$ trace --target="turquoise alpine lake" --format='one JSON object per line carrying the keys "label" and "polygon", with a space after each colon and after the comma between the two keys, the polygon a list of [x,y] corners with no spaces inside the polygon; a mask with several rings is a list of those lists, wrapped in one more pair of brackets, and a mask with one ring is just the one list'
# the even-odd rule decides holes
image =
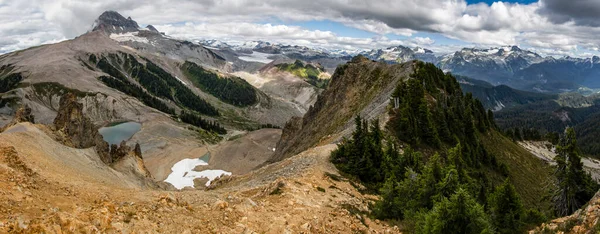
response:
{"label": "turquoise alpine lake", "polygon": [[110,144],[120,144],[122,141],[130,139],[134,134],[141,130],[141,124],[136,122],[126,122],[118,124],[111,126],[103,127],[98,130],[101,135],[102,135],[104,140]]}

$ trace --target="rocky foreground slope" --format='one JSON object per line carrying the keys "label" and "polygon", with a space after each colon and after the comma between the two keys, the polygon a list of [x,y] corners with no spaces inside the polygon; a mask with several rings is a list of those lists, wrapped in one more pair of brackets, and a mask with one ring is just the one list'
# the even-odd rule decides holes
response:
{"label": "rocky foreground slope", "polygon": [[[329,162],[329,153],[335,146],[331,145],[315,148],[243,176],[226,179],[216,183],[212,190],[190,190],[178,192],[143,188],[129,176],[111,168],[97,158],[93,149],[77,149],[65,147],[54,140],[43,131],[44,126],[20,123],[0,135],[0,233],[77,233],[86,232],[115,233],[119,232],[188,233],[344,233],[360,232],[381,233],[397,233],[399,229],[368,217],[368,205],[375,197],[361,194],[350,182],[340,177],[335,169]],[[29,144],[33,139],[38,145]]]}
{"label": "rocky foreground slope", "polygon": [[600,232],[600,191],[583,207],[570,216],[563,217],[556,219],[544,224],[529,232],[530,234],[543,233],[562,233],[585,234],[594,234]]}

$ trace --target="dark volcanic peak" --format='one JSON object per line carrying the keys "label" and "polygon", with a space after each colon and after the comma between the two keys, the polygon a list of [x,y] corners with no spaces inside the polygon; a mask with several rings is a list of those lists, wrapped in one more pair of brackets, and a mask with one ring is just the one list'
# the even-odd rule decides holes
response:
{"label": "dark volcanic peak", "polygon": [[159,33],[159,32],[155,27],[151,25],[147,25],[146,28],[151,31]]}
{"label": "dark volcanic peak", "polygon": [[139,31],[139,27],[137,23],[129,17],[127,18],[123,17],[122,15],[115,11],[106,11],[101,14],[94,24],[93,31],[103,30],[109,33],[117,33],[132,32]]}

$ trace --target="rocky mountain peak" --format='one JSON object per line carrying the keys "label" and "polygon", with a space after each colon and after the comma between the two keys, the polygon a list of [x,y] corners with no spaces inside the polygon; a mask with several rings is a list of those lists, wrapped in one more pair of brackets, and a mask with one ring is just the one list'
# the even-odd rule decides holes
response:
{"label": "rocky mountain peak", "polygon": [[417,46],[418,47],[416,47],[412,50],[416,53],[422,53],[433,54],[433,51],[428,49]]}
{"label": "rocky mountain peak", "polygon": [[159,33],[159,31],[152,25],[147,25],[146,28],[147,29],[154,32]]}
{"label": "rocky mountain peak", "polygon": [[100,15],[94,24],[93,31],[102,30],[111,33],[119,33],[132,32],[139,31],[139,25],[135,21],[131,19],[131,17],[126,18],[122,16],[122,15],[115,11],[106,11]]}

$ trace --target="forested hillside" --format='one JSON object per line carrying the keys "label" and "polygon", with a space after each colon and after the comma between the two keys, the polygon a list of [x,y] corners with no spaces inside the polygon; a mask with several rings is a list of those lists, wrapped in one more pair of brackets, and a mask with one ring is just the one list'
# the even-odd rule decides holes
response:
{"label": "forested hillside", "polygon": [[494,86],[484,81],[476,80],[465,77],[457,77],[464,93],[472,93],[472,96],[480,100],[486,109],[501,110],[505,108],[543,101],[557,99],[559,95],[551,94],[537,93],[518,90],[504,85]]}
{"label": "forested hillside", "polygon": [[[391,98],[396,99],[388,106],[390,119],[382,132],[377,120],[370,122],[356,116],[355,123],[356,128],[350,139],[345,139],[331,155],[331,159],[339,170],[360,181],[368,188],[383,196],[374,206],[374,215],[380,218],[401,220],[408,230],[414,230],[418,233],[444,233],[449,230],[458,233],[513,233],[518,230],[523,231],[529,226],[543,221],[552,214],[549,202],[541,199],[552,186],[542,184],[551,184],[550,168],[541,161],[498,133],[492,112],[485,109],[480,101],[473,98],[471,94],[463,95],[458,82],[452,75],[444,73],[433,65],[419,62],[414,72],[409,79],[399,82]],[[535,175],[536,179],[526,178]]]}
{"label": "forested hillside", "polygon": [[534,129],[538,131],[543,135],[549,132],[554,133],[563,133],[566,127],[574,127],[577,133],[578,142],[578,146],[584,154],[595,157],[600,156],[600,141],[597,140],[600,123],[600,101],[596,100],[594,103],[587,107],[582,107],[578,108],[561,106],[556,100],[547,100],[532,103],[525,105],[508,108],[495,113],[496,121],[501,129],[505,130],[518,128],[525,129]]}
{"label": "forested hillside", "polygon": [[183,72],[194,85],[204,91],[209,93],[227,103],[239,106],[247,106],[255,104],[258,100],[256,90],[246,81],[238,77],[221,77],[216,73],[206,70],[200,66],[192,62],[186,61],[181,67]]}
{"label": "forested hillside", "polygon": [[[226,133],[225,129],[215,122],[202,119],[199,114],[214,116],[218,116],[219,112],[216,108],[194,93],[180,81],[154,63],[145,58],[140,58],[145,61],[145,65],[139,62],[133,55],[120,52],[116,54],[101,55],[99,58],[93,54],[89,55],[87,63],[82,61],[90,69],[96,67],[108,75],[98,77],[99,80],[109,87],[113,88],[136,98],[145,104],[162,112],[172,115],[176,115],[178,111],[168,105],[169,101],[182,109],[180,117],[182,121],[210,131],[222,134]],[[187,112],[183,110],[190,110]]]}

